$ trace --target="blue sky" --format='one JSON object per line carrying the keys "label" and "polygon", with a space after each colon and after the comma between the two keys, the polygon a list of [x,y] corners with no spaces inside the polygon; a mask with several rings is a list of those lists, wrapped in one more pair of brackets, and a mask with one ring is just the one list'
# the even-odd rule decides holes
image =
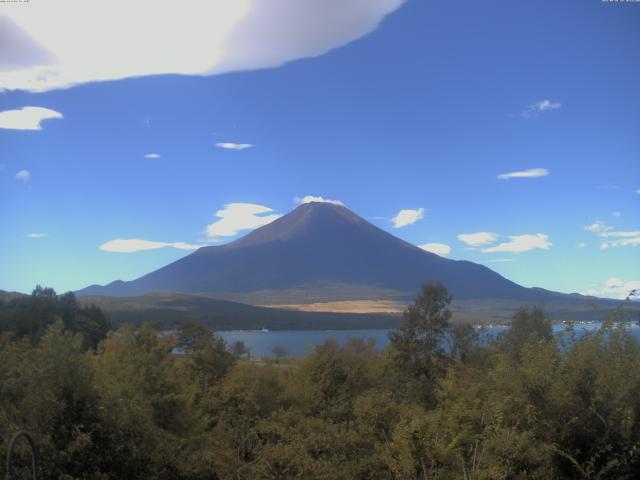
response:
{"label": "blue sky", "polygon": [[[213,42],[217,57],[191,37],[173,53],[148,40],[139,49],[109,42],[114,29],[85,29],[70,41],[47,29],[37,3],[0,5],[0,23],[14,43],[0,53],[0,289],[30,291],[38,282],[63,291],[119,279],[132,279],[188,254],[197,245],[227,243],[272,218],[290,211],[306,195],[338,200],[378,226],[416,245],[426,245],[450,258],[478,261],[522,285],[614,296],[640,284],[640,60],[640,3],[609,3],[594,0],[450,2],[383,0],[319,1],[268,0],[280,9],[271,14],[251,0],[244,0],[239,11],[228,11],[229,33]],[[36,70],[43,54],[58,70],[51,78]],[[150,27],[133,13],[128,25],[136,35]],[[71,17],[58,10],[60,22],[71,22]]]}

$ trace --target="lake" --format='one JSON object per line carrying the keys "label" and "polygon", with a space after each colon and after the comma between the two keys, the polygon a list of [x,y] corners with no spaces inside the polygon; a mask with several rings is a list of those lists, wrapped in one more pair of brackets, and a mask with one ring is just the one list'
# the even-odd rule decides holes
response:
{"label": "lake", "polygon": [[[238,340],[242,341],[250,348],[252,357],[273,357],[272,351],[274,347],[285,347],[288,356],[299,357],[321,344],[330,339],[334,339],[341,345],[345,345],[349,339],[362,338],[375,340],[377,348],[381,349],[387,346],[389,342],[387,328],[377,330],[329,330],[293,331],[289,330],[279,331],[248,331],[238,330],[217,332],[229,345]],[[508,326],[495,326],[476,329],[485,341],[506,330]],[[598,322],[574,324],[574,329],[578,335],[597,330],[602,325]],[[635,323],[628,326],[629,331],[640,340],[640,327]],[[566,324],[554,324],[553,328],[554,334],[566,330]]]}

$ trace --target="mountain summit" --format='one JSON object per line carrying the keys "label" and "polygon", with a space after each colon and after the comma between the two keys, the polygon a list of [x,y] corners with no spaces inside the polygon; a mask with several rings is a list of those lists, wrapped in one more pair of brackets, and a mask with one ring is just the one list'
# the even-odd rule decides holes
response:
{"label": "mountain summit", "polygon": [[117,281],[104,286],[91,286],[77,293],[81,295],[129,296],[155,292],[169,292],[199,294],[224,298],[247,298],[262,292],[263,298],[259,303],[274,303],[264,299],[264,294],[275,296],[287,291],[287,299],[303,303],[310,301],[389,297],[407,298],[413,296],[423,282],[442,281],[457,299],[480,299],[491,298],[529,301],[561,296],[544,290],[524,288],[508,280],[484,266],[470,262],[447,259],[423,250],[396,237],[373,225],[343,206],[329,203],[314,202],[301,205],[288,214],[226,245],[203,247],[181,259],[135,280],[127,282]]}

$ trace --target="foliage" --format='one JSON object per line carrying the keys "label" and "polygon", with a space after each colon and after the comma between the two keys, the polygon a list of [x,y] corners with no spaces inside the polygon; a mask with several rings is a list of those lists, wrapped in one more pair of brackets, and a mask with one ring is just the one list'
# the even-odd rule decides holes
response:
{"label": "foliage", "polygon": [[279,362],[246,359],[244,349],[226,344],[206,328],[189,322],[174,336],[160,335],[148,324],[136,328],[125,326],[109,333],[94,350],[89,348],[75,321],[64,320],[59,302],[74,310],[72,301],[41,291],[27,305],[44,316],[41,321],[29,323],[24,334],[4,338],[0,344],[0,450],[5,451],[10,434],[23,428],[34,434],[41,458],[40,479],[184,479],[189,480],[312,479],[634,479],[640,469],[640,345],[622,326],[606,322],[598,332],[580,337],[574,334],[566,345],[553,341],[542,309],[521,309],[515,315],[513,329],[498,342],[481,346],[472,328],[449,326],[448,295],[443,286],[427,285],[407,312],[405,326],[392,334],[392,345],[379,352],[373,342],[355,339],[342,347],[330,340],[299,359],[283,359]]}
{"label": "foliage", "polygon": [[30,296],[14,298],[5,303],[0,303],[0,337],[27,338],[33,343],[37,342],[51,325],[58,320],[62,321],[65,329],[81,334],[87,347],[95,349],[100,341],[105,338],[111,326],[109,319],[105,316],[101,309],[93,305],[80,307],[72,291],[58,296],[53,289],[37,286]]}

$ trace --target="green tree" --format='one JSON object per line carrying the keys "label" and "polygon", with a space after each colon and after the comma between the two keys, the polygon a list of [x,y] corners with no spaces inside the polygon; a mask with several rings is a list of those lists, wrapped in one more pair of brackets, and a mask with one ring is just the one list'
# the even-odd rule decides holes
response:
{"label": "green tree", "polygon": [[207,390],[213,384],[220,380],[232,367],[236,363],[236,358],[231,352],[227,350],[226,345],[223,339],[215,334],[206,326],[192,322],[185,322],[178,335],[178,341],[177,346],[183,349],[190,357],[190,364],[194,372],[200,379],[203,390]]}
{"label": "green tree", "polygon": [[397,376],[403,373],[411,378],[413,384],[404,386],[415,389],[414,395],[428,402],[433,400],[433,389],[435,380],[443,375],[445,354],[443,344],[449,325],[451,313],[448,307],[452,299],[444,285],[440,283],[433,284],[429,283],[422,286],[420,293],[413,304],[408,306],[404,313],[404,320],[400,328],[389,333],[392,359],[400,371],[389,374]]}
{"label": "green tree", "polygon": [[524,345],[541,341],[549,341],[553,338],[552,329],[552,324],[541,307],[535,306],[531,308],[522,307],[517,310],[511,322],[510,327],[504,335],[502,340],[505,347],[514,353],[520,352]]}
{"label": "green tree", "polygon": [[473,351],[477,346],[479,339],[479,335],[473,326],[469,324],[464,324],[460,325],[455,325],[451,330],[451,354],[453,358],[465,362]]}
{"label": "green tree", "polygon": [[245,342],[241,340],[237,340],[232,344],[231,349],[234,354],[238,357],[240,358],[246,355],[246,356],[250,357],[250,349],[246,346]]}

